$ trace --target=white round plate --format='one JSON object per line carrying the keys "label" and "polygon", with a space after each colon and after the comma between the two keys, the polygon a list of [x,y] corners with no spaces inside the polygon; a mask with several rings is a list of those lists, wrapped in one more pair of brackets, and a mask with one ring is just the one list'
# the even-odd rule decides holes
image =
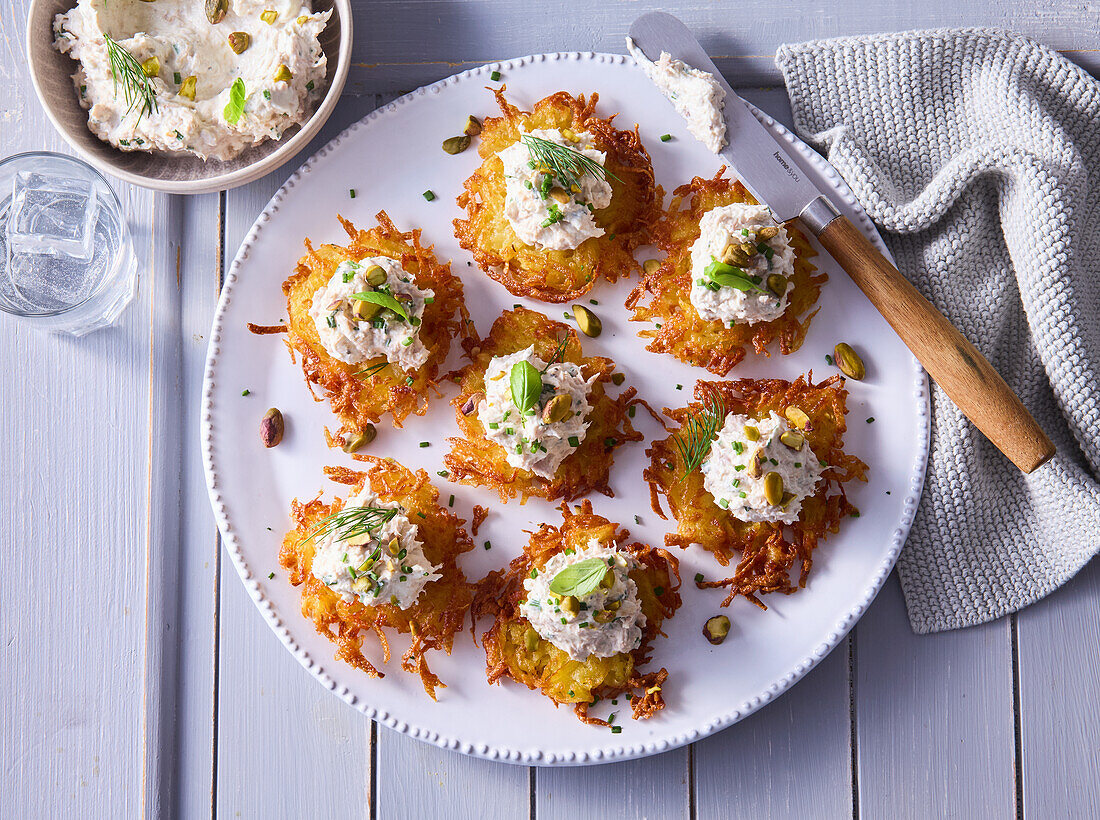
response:
{"label": "white round plate", "polygon": [[[301,615],[299,591],[290,585],[277,557],[292,498],[344,491],[323,478],[322,466],[355,462],[324,444],[322,428],[333,421],[327,403],[314,402],[279,336],[253,336],[245,323],[274,324],[286,315],[281,283],[303,251],[302,240],[344,243],[337,213],[366,228],[383,207],[400,228],[418,227],[464,282],[467,303],[479,331],[486,334],[495,317],[518,301],[559,320],[568,307],[515,298],[472,266],[452,235],[456,196],[479,161],[475,149],[453,157],[440,150],[441,141],[459,131],[467,115],[496,113],[487,85],[493,70],[500,71],[510,99],[525,108],[555,90],[600,94],[598,113],[617,112],[620,128],[638,124],[666,193],[695,175],[711,176],[721,163],[689,135],[678,115],[631,61],[620,55],[568,53],[533,56],[474,69],[418,90],[368,115],[318,152],[276,193],[240,248],[226,279],[211,334],[202,406],[202,447],[212,505],[230,555],[250,595],[281,641],[322,684],[361,712],[401,732],[464,753],[523,764],[576,765],[640,757],[687,744],[740,720],[789,687],[827,654],[865,611],[894,564],[911,522],[923,481],[929,422],[926,381],[918,365],[885,322],[832,260],[822,254],[814,261],[830,275],[803,348],[792,356],[748,357],[731,376],[792,378],[813,367],[817,379],[833,374],[824,357],[842,339],[864,352],[867,380],[849,383],[849,428],[844,447],[870,464],[869,483],[849,487],[849,497],[863,511],[817,549],[808,587],[791,596],[772,595],[765,613],[741,598],[727,610],[734,624],[727,642],[714,648],[701,635],[702,622],[719,611],[723,590],[697,590],[691,580],[698,571],[712,578],[730,574],[699,548],[681,553],[683,607],[666,625],[647,670],[667,666],[666,708],[648,721],[631,721],[627,704],[600,703],[596,713],[619,712],[622,733],[581,724],[570,711],[515,683],[486,684],[483,651],[460,633],[452,655],[430,655],[431,668],[448,684],[434,704],[398,661],[407,643],[396,637],[385,679],[372,679],[334,658],[334,647]],[[451,384],[423,417],[409,419],[402,431],[383,423],[372,452],[391,456],[411,468],[424,467],[456,511],[468,520],[473,503],[492,511],[460,565],[471,580],[508,563],[540,521],[559,522],[561,513],[542,501],[502,505],[493,493],[437,478],[454,424]],[[609,356],[656,409],[689,402],[694,381],[712,375],[645,350],[623,305],[631,281],[599,284],[589,294],[604,325],[601,338],[583,341],[586,353]],[[645,442],[618,450],[611,479],[616,498],[593,497],[596,511],[627,527],[640,540],[660,545],[669,526],[651,511],[643,474]],[[838,206],[881,247],[877,233],[840,178],[820,157],[768,118],[761,116]],[[282,409],[287,429],[282,445],[267,451],[259,442],[258,422],[269,405]],[[634,420],[649,442],[661,429],[643,412]],[[421,194],[430,188],[438,198],[428,203]]]}

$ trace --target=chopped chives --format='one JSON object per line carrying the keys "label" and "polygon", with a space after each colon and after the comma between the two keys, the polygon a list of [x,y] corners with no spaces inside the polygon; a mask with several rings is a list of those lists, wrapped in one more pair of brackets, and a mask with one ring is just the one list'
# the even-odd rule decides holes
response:
{"label": "chopped chives", "polygon": [[423,441],[419,442],[419,447],[422,448],[426,448],[430,446],[430,442],[426,441]]}
{"label": "chopped chives", "polygon": [[275,577],[275,573],[273,572],[269,572],[268,579],[272,579]]}
{"label": "chopped chives", "polygon": [[628,415],[630,418],[634,418],[636,413],[636,407],[632,405],[628,409]]}
{"label": "chopped chives", "polygon": [[486,550],[490,550],[491,548],[491,542],[487,540],[487,541],[484,542],[484,549]]}
{"label": "chopped chives", "polygon": [[433,191],[429,190],[424,191],[422,195],[425,200],[429,202],[435,200],[436,196]]}
{"label": "chopped chives", "polygon": [[702,573],[697,573],[695,576],[695,580],[697,583],[702,582],[704,577]]}
{"label": "chopped chives", "polygon": [[832,356],[826,353],[825,358],[825,359],[828,365],[832,366],[834,362]]}
{"label": "chopped chives", "polygon": [[671,140],[672,138],[671,134],[666,133],[659,138],[663,142],[667,142]]}
{"label": "chopped chives", "polygon": [[[177,71],[173,75],[174,82],[178,85],[182,83],[181,73]],[[82,92],[85,87],[86,86],[82,86]]]}
{"label": "chopped chives", "polygon": [[873,417],[869,417],[866,419],[866,423],[870,424],[874,422],[875,418],[872,416]]}
{"label": "chopped chives", "polygon": [[598,301],[594,299],[590,299],[589,302],[593,305],[598,305],[599,303]]}
{"label": "chopped chives", "polygon": [[641,525],[642,523],[640,516],[636,515],[634,515],[634,520],[636,525]]}
{"label": "chopped chives", "polygon": [[495,429],[493,430],[499,429],[500,424],[496,422],[492,422],[488,425],[490,429]]}
{"label": "chopped chives", "polygon": [[241,396],[246,396],[250,395],[250,390],[246,388],[247,389],[242,390]]}
{"label": "chopped chives", "polygon": [[441,471],[437,471],[437,475],[444,478],[448,477],[449,473],[445,470],[439,470]]}
{"label": "chopped chives", "polygon": [[569,445],[573,447],[578,447],[580,442],[578,436],[569,436],[568,441]]}
{"label": "chopped chives", "polygon": [[451,494],[449,498],[448,506],[452,507],[454,506],[455,496],[454,494]]}
{"label": "chopped chives", "polygon": [[491,81],[499,81],[501,77],[501,73],[495,70],[491,72],[490,77]]}
{"label": "chopped chives", "polygon": [[622,726],[619,726],[615,725],[617,726],[612,726],[610,727],[611,733],[616,734],[618,734],[622,732]]}
{"label": "chopped chives", "polygon": [[352,200],[356,197],[356,191],[353,187],[352,189],[349,189],[349,195]]}

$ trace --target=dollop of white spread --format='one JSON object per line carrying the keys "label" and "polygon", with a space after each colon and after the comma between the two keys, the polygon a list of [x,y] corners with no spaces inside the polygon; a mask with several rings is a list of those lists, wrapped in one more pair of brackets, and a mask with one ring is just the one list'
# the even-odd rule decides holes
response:
{"label": "dollop of white spread", "polygon": [[[636,558],[593,539],[587,547],[570,554],[563,552],[552,556],[541,569],[534,570],[536,577],[524,579],[526,597],[519,607],[520,613],[541,637],[567,653],[571,659],[583,661],[590,656],[607,657],[637,649],[641,644],[646,621],[638,596],[637,585],[627,574],[639,565]],[[576,597],[578,610],[575,614],[561,610],[561,597],[549,589],[554,576],[567,567],[591,558],[597,558],[606,563],[613,579],[610,587],[599,586],[591,593]]]}
{"label": "dollop of white spread", "polygon": [[722,115],[725,93],[712,74],[688,66],[680,60],[672,59],[668,52],[662,52],[657,62],[650,61],[629,36],[626,41],[629,53],[650,79],[672,103],[679,115],[686,121],[689,131],[711,151],[717,154],[727,143],[725,122]]}
{"label": "dollop of white spread", "polygon": [[[530,346],[511,355],[493,357],[485,370],[485,397],[478,405],[478,417],[485,429],[487,438],[503,447],[509,464],[520,469],[528,470],[547,480],[553,479],[562,461],[578,448],[585,437],[592,408],[588,400],[592,384],[597,377],[585,378],[579,365],[569,362],[548,365],[534,354],[534,347]],[[511,371],[514,365],[525,360],[542,372],[543,389],[534,406],[524,414],[514,402],[511,390]],[[569,396],[569,415],[561,421],[553,422],[543,420],[543,411],[548,401],[556,395]]]}
{"label": "dollop of white spread", "polygon": [[[781,522],[789,524],[798,520],[803,500],[813,494],[822,474],[822,466],[808,443],[804,442],[798,451],[781,441],[780,437],[791,429],[786,420],[772,411],[767,418],[756,420],[743,415],[729,414],[700,469],[704,476],[704,488],[714,496],[715,503],[729,511],[737,519],[748,522]],[[785,504],[772,505],[768,502],[764,490],[765,476],[772,471],[779,473],[783,481],[783,491],[793,495]],[[759,434],[758,440],[750,440],[746,433],[746,427],[754,427]],[[750,464],[760,453],[759,470],[754,478]]]}
{"label": "dollop of white spread", "polygon": [[[326,351],[335,358],[346,363],[359,363],[384,355],[389,362],[407,371],[420,368],[429,359],[429,352],[418,337],[425,306],[434,299],[434,291],[417,287],[398,261],[387,257],[370,257],[357,262],[345,261],[339,265],[327,284],[315,293],[309,311],[314,320],[320,340]],[[409,315],[408,322],[390,309],[384,309],[369,318],[360,318],[354,313],[358,300],[351,297],[359,292],[383,290],[399,300]],[[382,267],[387,279],[377,286],[371,286],[367,280],[367,271],[374,265]]]}
{"label": "dollop of white spread", "polygon": [[[248,147],[268,139],[279,139],[291,126],[305,122],[323,92],[328,62],[318,39],[332,12],[313,13],[301,0],[231,0],[225,19],[213,26],[206,17],[204,0],[156,0],[150,3],[127,0],[80,0],[73,9],[54,18],[55,47],[80,62],[73,78],[81,106],[89,110],[89,129],[101,139],[124,150],[158,150],[192,153],[204,159],[229,160]],[[160,70],[150,79],[155,90],[156,110],[146,111],[127,102],[124,83],[113,76],[104,33],[142,64],[155,56]],[[236,79],[242,79],[247,97],[243,113],[235,124],[228,121],[224,112]],[[230,47],[228,35],[242,31],[251,37],[251,45],[239,55]],[[179,93],[189,77],[195,77],[193,100]],[[274,80],[282,65],[290,71],[291,79]],[[260,17],[265,12],[276,13],[271,24]]]}
{"label": "dollop of white spread", "polygon": [[[692,284],[689,298],[703,319],[731,324],[752,324],[777,319],[787,308],[789,291],[794,287],[790,280],[794,272],[795,253],[785,228],[775,222],[770,210],[766,206],[735,203],[708,210],[700,220],[700,235],[691,248]],[[717,258],[721,258],[726,247],[731,244],[747,243],[760,250],[750,264],[740,266],[745,273],[760,280],[757,288],[745,291],[726,286],[714,287],[704,271]],[[767,277],[772,274],[782,275],[788,281],[780,297],[767,287]],[[757,232],[764,227],[778,227],[778,235],[765,241],[758,239]]]}
{"label": "dollop of white spread", "polygon": [[368,486],[358,493],[349,497],[344,508],[367,507],[399,511],[371,532],[343,539],[339,529],[316,544],[312,565],[312,574],[347,602],[357,598],[365,605],[394,604],[403,610],[413,606],[426,585],[440,578],[439,568],[425,556],[416,525],[410,522],[404,509],[395,502],[381,500]]}
{"label": "dollop of white spread", "polygon": [[[575,249],[588,238],[602,236],[605,231],[595,224],[594,211],[605,208],[610,204],[612,192],[610,185],[603,176],[587,172],[577,176],[579,186],[571,186],[556,176],[551,169],[539,163],[522,139],[499,152],[506,183],[504,214],[519,239],[528,244],[551,250]],[[592,135],[587,132],[566,132],[556,129],[538,129],[530,132],[530,136],[575,150],[603,168],[606,155],[594,147]]]}

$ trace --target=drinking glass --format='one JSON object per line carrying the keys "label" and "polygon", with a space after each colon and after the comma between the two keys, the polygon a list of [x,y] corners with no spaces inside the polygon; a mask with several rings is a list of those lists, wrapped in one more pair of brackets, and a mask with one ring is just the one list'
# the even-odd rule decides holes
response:
{"label": "drinking glass", "polygon": [[137,266],[130,232],[118,198],[106,180],[94,168],[71,156],[47,152],[33,152],[15,155],[0,162],[0,309],[39,329],[80,336],[113,323],[133,298],[137,282]]}

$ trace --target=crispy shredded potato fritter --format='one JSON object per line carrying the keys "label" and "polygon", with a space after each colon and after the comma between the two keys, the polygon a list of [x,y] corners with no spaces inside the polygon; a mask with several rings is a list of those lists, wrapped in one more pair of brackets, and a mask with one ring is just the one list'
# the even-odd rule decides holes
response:
{"label": "crispy shredded potato fritter", "polygon": [[[562,91],[538,101],[528,113],[505,100],[503,87],[493,91],[503,116],[484,118],[479,151],[484,163],[467,181],[456,203],[467,212],[466,219],[454,219],[455,233],[461,247],[471,252],[479,267],[513,294],[553,302],[572,301],[587,292],[601,276],[611,282],[640,269],[631,252],[646,243],[659,216],[663,193],[655,184],[650,157],[641,142],[636,125],[634,131],[623,131],[612,126],[613,117],[599,118],[594,113],[599,95],[575,97]],[[602,237],[590,237],[574,250],[550,250],[527,245],[518,238],[504,214],[505,186],[503,163],[496,154],[519,140],[522,131],[557,128],[591,132],[595,146],[606,154],[607,179],[613,191],[610,206],[595,212],[595,223],[606,231]]]}
{"label": "crispy shredded potato fritter", "polygon": [[330,480],[350,486],[352,495],[367,484],[383,500],[397,502],[406,509],[410,521],[415,524],[427,558],[440,567],[441,578],[426,585],[414,605],[405,610],[391,604],[366,606],[357,599],[347,603],[311,573],[315,544],[306,538],[321,519],[343,508],[345,502],[339,498],[328,504],[317,498],[307,502],[293,500],[290,514],[296,526],[285,536],[280,552],[280,563],[289,571],[291,583],[302,588],[302,613],[314,622],[316,630],[338,646],[336,657],[374,677],[385,676],[363,654],[363,641],[372,632],[381,646],[384,664],[389,662],[390,653],[385,628],[412,635],[412,643],[401,659],[404,671],[419,675],[426,692],[435,700],[435,687],[445,685],[430,669],[425,658],[428,650],[451,651],[455,634],[461,630],[475,590],[456,563],[457,556],[474,548],[473,543],[463,527],[464,521],[437,504],[438,492],[423,469],[414,473],[392,460],[366,456],[359,459],[370,463],[365,473],[332,466],[324,470]]}
{"label": "crispy shredded potato fritter", "polygon": [[[613,496],[608,483],[614,451],[624,443],[642,440],[643,436],[634,429],[628,416],[631,406],[643,403],[635,397],[635,388],[627,388],[614,400],[606,394],[604,384],[611,382],[615,364],[609,358],[584,356],[576,332],[565,324],[551,320],[538,312],[521,307],[504,313],[495,321],[485,341],[470,338],[463,342],[470,363],[454,374],[461,392],[453,401],[458,425],[465,438],[449,438],[452,448],[443,460],[452,480],[459,483],[487,486],[497,491],[503,503],[518,495],[524,503],[528,497],[571,500],[594,491]],[[476,405],[485,390],[484,374],[492,357],[510,354],[534,344],[536,355],[546,362],[553,356],[561,338],[566,335],[569,339],[563,354],[565,360],[579,364],[586,378],[597,375],[588,398],[593,411],[585,437],[575,451],[563,460],[553,480],[548,481],[527,470],[514,467],[507,462],[504,447],[485,438],[485,429],[477,415]],[[462,411],[469,401],[473,409],[468,415]]]}
{"label": "crispy shredded potato fritter", "polygon": [[[420,230],[398,231],[384,210],[377,214],[378,226],[370,230],[358,230],[351,222],[338,217],[350,239],[348,246],[328,244],[316,248],[306,239],[307,254],[300,259],[294,272],[283,284],[288,310],[288,345],[292,358],[300,357],[302,368],[311,390],[314,385],[328,398],[342,425],[335,436],[325,430],[330,446],[342,446],[344,433],[353,436],[388,412],[397,428],[409,414],[424,415],[427,407],[427,392],[434,389],[439,370],[445,361],[454,336],[465,338],[470,326],[461,281],[450,272],[449,265],[438,263],[431,246],[421,245]],[[416,286],[434,290],[434,301],[426,306],[418,335],[431,355],[417,372],[409,374],[380,357],[364,363],[348,364],[333,358],[322,345],[309,310],[315,293],[326,284],[342,261],[359,260],[374,256],[385,256],[399,260],[407,272],[413,273]],[[383,367],[368,373],[375,365]]]}
{"label": "crispy shredded potato fritter", "polygon": [[[543,523],[524,548],[524,553],[510,563],[506,570],[490,572],[479,584],[472,610],[473,625],[482,615],[495,619],[482,638],[487,660],[487,679],[492,684],[508,677],[533,689],[539,689],[556,704],[572,704],[578,718],[588,724],[607,726],[608,721],[588,715],[588,708],[598,699],[614,698],[632,691],[631,705],[634,719],[645,719],[664,707],[662,688],[668,674],[664,668],[643,674],[637,670],[650,660],[651,646],[665,619],[671,617],[681,604],[678,559],[663,548],[654,548],[637,542],[626,544],[630,532],[594,513],[590,501],[586,500],[572,510],[566,502],[561,505],[564,520],[560,527]],[[554,555],[566,549],[586,548],[594,538],[603,544],[615,543],[638,560],[641,566],[628,574],[636,584],[646,624],[641,645],[631,653],[620,653],[604,659],[591,656],[584,661],[571,660],[567,653],[540,637],[519,613],[519,605],[525,598],[523,582],[533,568],[541,568]],[[528,649],[528,640],[534,641],[534,650]]]}
{"label": "crispy shredded potato fritter", "polygon": [[804,235],[790,222],[785,225],[796,255],[788,306],[783,315],[773,321],[726,326],[722,322],[703,320],[690,300],[691,278],[691,248],[700,235],[700,220],[704,213],[718,206],[757,202],[742,184],[724,177],[724,166],[709,180],[697,177],[676,189],[667,212],[657,227],[653,242],[668,255],[658,269],[646,275],[627,297],[626,306],[633,311],[632,321],[652,322],[659,326],[639,331],[639,336],[650,340],[646,350],[668,353],[685,362],[702,367],[721,377],[745,358],[745,348],[751,343],[756,352],[769,355],[768,345],[777,338],[781,354],[791,353],[801,346],[815,311],[806,315],[818,299],[821,286],[829,277],[808,262],[816,253]]}
{"label": "crispy shredded potato fritter", "polygon": [[[820,540],[837,531],[843,518],[859,513],[845,495],[843,483],[855,479],[866,481],[867,464],[842,450],[847,394],[842,376],[836,375],[814,385],[811,373],[792,382],[778,379],[698,382],[695,389],[696,401],[685,408],[665,409],[665,415],[682,427],[687,419],[702,412],[709,397],[720,401],[728,414],[743,414],[752,418],[765,418],[772,409],[782,417],[787,407],[796,406],[808,415],[811,423],[802,431],[808,445],[824,465],[823,477],[814,495],[804,500],[799,520],[794,524],[742,522],[716,504],[712,495],[704,489],[703,476],[698,469],[685,476],[683,461],[673,435],[655,443],[646,451],[652,461],[643,474],[649,484],[653,510],[665,518],[660,499],[663,494],[678,525],[677,533],[665,535],[666,544],[684,549],[695,543],[712,553],[724,567],[740,555],[733,577],[696,583],[700,588],[730,587],[724,607],[740,594],[766,610],[758,595],[774,592],[792,593],[804,586],[812,566],[812,552]],[[800,567],[797,585],[791,583],[790,572],[797,560]]]}

